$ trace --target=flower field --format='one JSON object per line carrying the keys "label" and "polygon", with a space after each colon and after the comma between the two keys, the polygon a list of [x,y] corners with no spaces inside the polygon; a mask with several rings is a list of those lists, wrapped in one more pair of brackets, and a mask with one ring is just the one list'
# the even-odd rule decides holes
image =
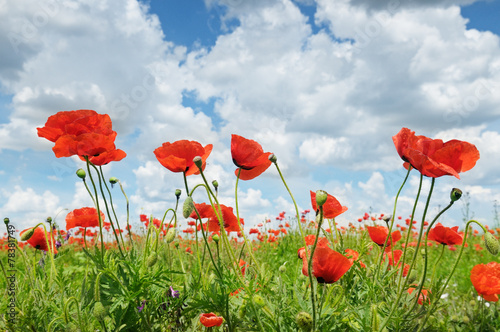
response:
{"label": "flower field", "polygon": [[[463,194],[459,189],[450,188],[449,204],[434,216],[427,213],[436,179],[443,176],[460,177],[460,173],[472,171],[480,155],[474,144],[456,140],[446,142],[421,136],[406,128],[393,136],[395,148],[408,172],[402,184],[403,188],[411,171],[420,173],[420,189],[424,182],[431,182],[424,210],[417,209],[422,191],[415,192],[414,211],[398,211],[397,192],[392,215],[366,213],[345,227],[336,224],[335,219],[349,208],[341,204],[341,198],[312,187],[310,209],[285,211],[256,225],[246,226],[238,208],[238,182],[253,180],[271,167],[276,168],[283,182],[283,189],[298,206],[279,168],[278,156],[264,150],[258,142],[236,135],[231,136],[231,151],[236,176],[235,207],[218,203],[218,181],[204,177],[213,146],[185,140],[164,143],[153,152],[166,172],[178,173],[181,189],[172,189],[178,204],[166,208],[163,215],[130,215],[128,205],[120,207],[113,205],[113,197],[128,197],[118,178],[104,178],[103,168],[126,157],[126,153],[115,146],[116,135],[110,117],[88,109],[58,113],[50,117],[43,128],[37,128],[39,136],[53,142],[55,157],[79,156],[85,166],[75,172],[87,189],[95,206],[74,208],[63,220],[49,218],[24,230],[17,229],[15,220],[6,219],[0,254],[2,276],[0,283],[6,294],[0,299],[0,329],[9,331],[500,331],[500,265],[498,261],[500,228],[491,228],[474,220],[449,228],[440,222]],[[187,176],[200,177],[204,183],[189,188]],[[204,192],[205,201],[193,201],[194,192]],[[126,212],[126,219],[117,218],[117,207]],[[139,221],[142,227],[135,229],[130,225]]]}

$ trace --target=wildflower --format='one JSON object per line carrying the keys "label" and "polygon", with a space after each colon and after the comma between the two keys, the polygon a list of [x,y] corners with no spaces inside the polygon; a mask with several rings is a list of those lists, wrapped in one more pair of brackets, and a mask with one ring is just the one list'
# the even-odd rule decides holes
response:
{"label": "wildflower", "polygon": [[[385,242],[389,232],[387,227],[381,226],[366,226],[367,229],[370,237],[373,242],[380,246],[383,246]],[[390,238],[387,241],[387,248],[388,248],[401,239],[401,234],[399,230],[397,230],[392,233]]]}
{"label": "wildflower", "polygon": [[473,267],[471,271],[471,281],[479,295],[483,297],[487,301],[493,302],[497,302],[499,298],[498,296],[500,293],[500,263],[495,262],[491,262],[486,264],[479,264]]}
{"label": "wildflower", "polygon": [[[323,212],[324,218],[332,219],[343,213],[348,210],[348,208],[344,206],[341,205],[335,197],[329,194],[328,193],[326,201],[323,206]],[[316,195],[317,194],[312,191],[310,191],[311,199],[312,206],[315,211],[318,211],[316,200]]]}
{"label": "wildflower", "polygon": [[443,226],[441,223],[437,223],[435,227],[430,230],[428,236],[428,240],[432,240],[444,245],[457,245],[462,243],[463,238],[458,232],[458,226],[453,227],[451,228]]}
{"label": "wildflower", "polygon": [[264,152],[260,144],[255,141],[233,134],[231,140],[231,153],[233,162],[238,168],[234,173],[242,180],[250,180],[262,174],[273,163],[268,159],[271,154],[270,152]]}
{"label": "wildflower", "polygon": [[398,153],[405,163],[406,169],[410,165],[417,170],[423,175],[434,178],[446,175],[452,175],[459,178],[459,173],[467,171],[473,168],[480,157],[478,150],[474,145],[467,142],[456,140],[452,140],[444,143],[439,139],[431,139],[424,136],[416,136],[414,131],[407,128],[402,128],[398,134],[392,137]]}
{"label": "wildflower", "polygon": [[351,262],[352,263],[357,260],[362,268],[366,268],[366,266],[362,261],[358,261],[359,254],[357,251],[347,248],[345,251],[346,255]]}
{"label": "wildflower", "polygon": [[154,153],[158,161],[169,170],[173,172],[184,172],[186,176],[200,173],[199,169],[195,165],[193,160],[195,156],[200,156],[202,160],[202,169],[204,169],[206,165],[206,160],[212,151],[213,145],[209,144],[204,147],[199,143],[195,141],[181,140],[172,143],[168,142],[163,143],[162,146],[154,150]]}
{"label": "wildflower", "polygon": [[[423,305],[424,300],[426,300],[427,303],[430,304],[430,300],[428,296],[429,291],[424,289],[422,289],[419,296],[418,301],[417,301],[419,305]],[[414,287],[409,287],[407,291],[410,294],[412,294],[415,289]]]}
{"label": "wildflower", "polygon": [[[57,250],[55,247],[55,241],[52,233],[50,234],[50,238],[47,239],[47,234],[42,228],[38,227],[34,229],[33,234],[30,238],[26,240],[30,245],[36,249],[46,251],[50,250],[49,249],[47,242],[52,246],[52,252],[57,255]],[[32,228],[24,230],[20,233],[21,237],[24,233],[32,230]]]}
{"label": "wildflower", "polygon": [[[97,209],[90,207],[82,207],[84,208],[76,209],[67,214],[66,219],[66,230],[76,227],[85,227],[83,228],[91,227],[95,227],[99,226],[99,218],[97,214]],[[105,217],[102,211],[100,211],[101,219],[103,222]]]}
{"label": "wildflower", "polygon": [[213,313],[204,313],[200,315],[200,322],[203,326],[208,327],[221,326],[223,322],[223,317],[217,315]]}
{"label": "wildflower", "polygon": [[143,300],[141,303],[141,305],[137,307],[139,313],[143,311],[146,303],[146,300]]}
{"label": "wildflower", "polygon": [[44,127],[37,128],[38,136],[43,137],[55,143],[53,150],[57,158],[78,155],[81,159],[86,160],[82,157],[88,157],[90,161],[96,165],[103,165],[113,161],[119,161],[127,155],[121,150],[117,150],[114,143],[117,133],[112,130],[112,123],[108,114],[99,114],[92,110],[74,110],[76,111],[59,112],[49,117]]}
{"label": "wildflower", "polygon": [[[317,279],[318,283],[332,283],[337,281],[349,270],[353,263],[348,258],[328,247],[316,247],[313,258],[312,267],[312,273]],[[302,258],[303,262],[303,266],[302,271],[305,276],[308,276],[308,261],[304,251],[299,250],[299,258]]]}
{"label": "wildflower", "polygon": [[169,291],[168,296],[174,298],[179,298],[180,291],[179,293],[179,291],[175,291],[171,285],[169,288]]}

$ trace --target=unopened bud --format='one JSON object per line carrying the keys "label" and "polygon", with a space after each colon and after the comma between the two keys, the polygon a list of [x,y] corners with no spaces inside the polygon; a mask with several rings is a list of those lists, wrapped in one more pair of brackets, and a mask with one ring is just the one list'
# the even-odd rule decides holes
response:
{"label": "unopened bud", "polygon": [[174,246],[178,249],[179,247],[179,242],[175,242]]}
{"label": "unopened bud", "polygon": [[462,318],[462,321],[464,324],[468,324],[470,322],[470,318],[466,315],[465,314]]}
{"label": "unopened bud", "polygon": [[500,244],[498,241],[491,233],[487,232],[484,235],[485,245],[487,250],[493,255],[497,255],[500,251]]}
{"label": "unopened bud", "polygon": [[275,154],[273,153],[271,155],[270,154],[268,158],[272,163],[276,163],[277,162],[277,158]]}
{"label": "unopened bud", "polygon": [[197,156],[193,158],[193,161],[196,166],[201,170],[202,170],[203,162],[202,158],[199,156]]}
{"label": "unopened bud", "polygon": [[111,177],[109,180],[110,183],[112,184],[116,184],[119,180],[115,177]]}
{"label": "unopened bud", "polygon": [[176,230],[174,228],[170,228],[167,232],[165,238],[166,242],[169,243],[173,242],[173,241],[175,238],[176,234]]}
{"label": "unopened bud", "polygon": [[188,196],[185,200],[183,204],[183,214],[184,218],[189,218],[195,207],[194,204],[193,200],[191,196]]}
{"label": "unopened bud", "polygon": [[20,239],[22,241],[26,241],[30,239],[33,235],[35,231],[35,228],[30,228],[22,233]]}
{"label": "unopened bud", "polygon": [[462,195],[462,191],[461,190],[457,188],[453,188],[451,191],[450,196],[451,201],[454,202],[460,199]]}
{"label": "unopened bud", "polygon": [[180,189],[176,189],[175,191],[175,195],[178,199],[179,198],[181,194],[181,190]]}
{"label": "unopened bud", "polygon": [[82,179],[85,179],[86,175],[86,172],[81,168],[77,170],[76,173],[77,176]]}
{"label": "unopened bud", "polygon": [[50,224],[51,222],[52,224],[52,218],[51,217],[47,217],[46,222]]}
{"label": "unopened bud", "polygon": [[212,183],[212,184],[217,191],[219,185],[217,180],[213,180]]}
{"label": "unopened bud", "polygon": [[101,302],[96,302],[94,306],[93,313],[96,318],[100,321],[104,320],[104,319],[107,315],[107,314],[106,310]]}
{"label": "unopened bud", "polygon": [[253,301],[256,305],[260,307],[264,307],[265,305],[266,304],[264,299],[259,295],[254,295],[253,297]]}
{"label": "unopened bud", "polygon": [[285,264],[281,265],[279,268],[279,272],[282,273],[286,272],[286,269]]}
{"label": "unopened bud", "polygon": [[392,216],[393,215],[387,215],[383,217],[383,220],[387,223],[391,220]]}
{"label": "unopened bud", "polygon": [[212,237],[213,241],[215,241],[217,243],[219,242],[220,238],[218,234],[214,234]]}
{"label": "unopened bud", "polygon": [[326,192],[322,190],[317,190],[316,193],[316,200],[317,206],[318,208],[322,206],[326,203],[328,196],[327,192]]}
{"label": "unopened bud", "polygon": [[149,267],[153,267],[156,263],[158,259],[158,256],[156,252],[154,250],[149,256],[146,261],[146,266]]}
{"label": "unopened bud", "polygon": [[4,222],[7,226],[9,224],[10,220],[9,218],[4,218]]}
{"label": "unopened bud", "polygon": [[309,331],[312,329],[312,325],[313,321],[311,316],[309,313],[305,312],[299,312],[296,317],[296,323],[301,330],[304,331]]}

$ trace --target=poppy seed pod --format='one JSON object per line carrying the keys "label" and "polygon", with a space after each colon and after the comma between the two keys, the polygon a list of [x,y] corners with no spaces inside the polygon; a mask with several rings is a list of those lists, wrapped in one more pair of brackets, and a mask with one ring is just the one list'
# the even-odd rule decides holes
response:
{"label": "poppy seed pod", "polygon": [[183,214],[184,218],[189,218],[195,207],[194,204],[193,200],[191,196],[188,196],[185,200],[183,204]]}
{"label": "poppy seed pod", "polygon": [[311,316],[309,313],[305,312],[299,312],[296,317],[296,323],[301,330],[304,331],[309,331],[312,329],[312,325],[313,321]]}
{"label": "poppy seed pod", "polygon": [[85,179],[86,175],[86,172],[81,168],[77,170],[76,173],[77,176],[82,179]]}
{"label": "poppy seed pod", "polygon": [[326,203],[328,196],[327,192],[326,192],[322,190],[317,190],[316,193],[316,200],[317,206],[318,208],[322,206]]}
{"label": "poppy seed pod", "polygon": [[460,199],[462,195],[462,191],[461,190],[457,188],[453,188],[451,191],[450,196],[451,201],[454,202]]}
{"label": "poppy seed pod", "polygon": [[217,180],[213,180],[212,182],[212,186],[213,185],[215,189],[217,189],[219,185]]}
{"label": "poppy seed pod", "polygon": [[180,189],[176,189],[175,191],[175,195],[178,199],[179,198],[181,194],[181,190]]}
{"label": "poppy seed pod", "polygon": [[28,230],[21,235],[20,240],[22,241],[26,241],[30,239],[33,235],[35,231],[35,228],[32,228]]}
{"label": "poppy seed pod", "polygon": [[491,233],[487,232],[484,235],[485,244],[486,248],[492,255],[496,255],[499,253],[500,249],[500,244],[498,241]]}

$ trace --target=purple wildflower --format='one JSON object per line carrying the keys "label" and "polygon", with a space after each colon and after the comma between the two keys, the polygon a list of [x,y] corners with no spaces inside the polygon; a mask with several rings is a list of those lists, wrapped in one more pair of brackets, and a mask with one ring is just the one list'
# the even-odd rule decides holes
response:
{"label": "purple wildflower", "polygon": [[143,300],[141,304],[141,306],[137,307],[139,313],[142,312],[143,308],[144,309],[146,302],[146,300]]}
{"label": "purple wildflower", "polygon": [[169,296],[173,298],[179,298],[179,293],[180,293],[179,291],[175,291],[171,285],[170,287],[170,291]]}

